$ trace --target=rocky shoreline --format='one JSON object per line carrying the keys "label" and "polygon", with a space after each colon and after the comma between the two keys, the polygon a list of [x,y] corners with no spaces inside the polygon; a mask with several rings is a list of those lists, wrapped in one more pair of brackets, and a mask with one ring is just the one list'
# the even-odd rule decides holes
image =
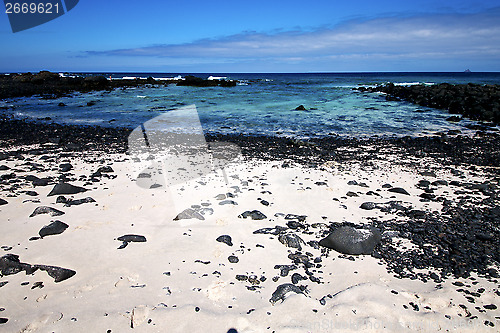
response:
{"label": "rocky shoreline", "polygon": [[[414,156],[420,158],[432,157],[444,165],[476,165],[486,167],[495,167],[500,165],[500,133],[494,128],[482,127],[472,136],[451,132],[419,137],[381,137],[377,136],[366,138],[332,136],[323,138],[297,139],[274,136],[259,136],[236,134],[205,134],[206,142],[222,141],[238,144],[245,157],[267,160],[289,160],[309,166],[317,166],[329,161],[346,162],[351,160],[364,161],[368,154],[373,157],[379,149],[406,157]],[[44,121],[34,121],[27,119],[18,119],[7,113],[0,114],[0,147],[52,143],[59,147],[64,147],[77,151],[94,149],[122,153],[127,151],[127,139],[132,130],[128,128],[113,128],[85,125],[65,125]]]}
{"label": "rocky shoreline", "polygon": [[[448,110],[450,114],[460,114],[468,118],[475,120],[483,120],[492,122],[495,124],[500,124],[500,85],[458,84],[453,85],[447,83],[443,83],[435,85],[423,85],[425,84],[407,86],[390,84],[373,87],[360,87],[355,89],[361,92],[380,92],[385,93],[387,101],[404,100],[422,106]],[[450,121],[460,121],[459,116],[450,117]]]}
{"label": "rocky shoreline", "polygon": [[[0,118],[0,204],[6,238],[0,244],[5,253],[0,259],[0,288],[17,302],[52,313],[58,319],[47,325],[87,325],[90,320],[106,330],[118,331],[152,323],[165,328],[182,315],[199,316],[220,311],[251,319],[256,326],[265,318],[274,318],[267,326],[280,331],[280,318],[294,307],[307,314],[301,325],[336,314],[348,303],[345,316],[370,311],[365,305],[366,297],[377,297],[376,307],[398,312],[397,326],[403,320],[417,320],[419,315],[431,316],[442,325],[458,318],[475,323],[475,331],[495,327],[496,299],[499,295],[500,233],[500,136],[494,131],[479,130],[472,136],[445,133],[424,137],[374,137],[365,139],[338,137],[305,140],[239,135],[206,135],[207,142],[222,141],[238,144],[244,160],[226,167],[231,185],[221,189],[210,176],[188,185],[170,189],[169,199],[178,194],[178,205],[170,205],[162,190],[135,189],[136,176],[130,167],[133,158],[126,153],[130,129],[67,125],[16,119],[4,114]],[[19,328],[47,324],[16,309],[14,302],[6,302],[2,325]],[[73,292],[105,315],[89,315],[79,301],[74,301]],[[226,317],[225,329],[238,325]],[[75,243],[85,250],[71,252]],[[387,315],[374,311],[375,319]],[[68,299],[63,292],[72,290]],[[450,304],[442,308],[443,299]]]}
{"label": "rocky shoreline", "polygon": [[86,151],[97,150],[112,153],[124,153],[127,148],[127,138],[131,131],[130,129],[122,128],[107,128],[98,126],[76,125],[65,125],[40,121],[35,121],[28,119],[18,119],[7,113],[0,113],[0,148],[6,148],[27,145],[42,144],[51,144],[58,149],[64,149],[72,151]]}
{"label": "rocky shoreline", "polygon": [[[338,163],[345,168],[351,163],[360,163],[372,167],[389,159],[393,160],[392,164],[414,168],[417,173],[434,173],[441,168],[453,169],[457,167],[486,172],[492,176],[491,184],[473,184],[467,183],[453,184],[457,190],[462,188],[484,194],[488,198],[477,201],[467,201],[467,197],[459,203],[446,201],[446,198],[433,196],[428,183],[421,186],[423,200],[441,200],[448,206],[441,217],[451,221],[446,224],[457,226],[451,229],[452,241],[448,241],[450,246],[462,246],[470,251],[476,248],[474,242],[470,243],[469,232],[482,235],[491,235],[477,238],[479,253],[453,261],[457,264],[470,263],[464,268],[454,267],[449,258],[443,264],[443,258],[436,258],[438,265],[447,265],[446,273],[464,274],[477,269],[483,274],[487,274],[486,264],[477,259],[485,248],[481,245],[484,241],[490,254],[485,256],[500,263],[500,235],[498,227],[500,223],[499,195],[500,135],[495,132],[478,131],[475,136],[453,135],[438,135],[422,137],[375,137],[363,139],[356,138],[332,137],[319,139],[301,140],[279,137],[235,135],[206,135],[207,142],[221,141],[234,143],[239,146],[244,158],[248,160],[281,161],[283,169],[297,163],[305,167],[322,168],[325,164]],[[107,153],[125,153],[127,149],[127,138],[132,130],[124,128],[106,128],[95,126],[62,125],[58,124],[15,119],[4,115],[0,119],[0,148],[10,148],[20,146],[38,144],[43,145],[35,154],[42,154],[54,151],[68,151],[77,156],[78,152],[93,151],[103,151]],[[442,231],[434,215],[419,215],[416,223],[400,227],[386,221],[377,226],[384,230],[384,225],[400,228],[411,238],[419,237],[420,243],[441,240],[434,237]],[[414,218],[415,211],[399,205],[390,204],[386,210],[396,211],[411,218]],[[389,261],[395,255],[390,249],[382,247],[376,255]],[[427,256],[419,261],[407,261],[414,267],[433,264],[432,257]],[[424,166],[422,161],[431,161],[438,167],[432,169]],[[1,154],[3,160],[16,152]],[[485,207],[482,211],[474,212],[477,205]],[[463,234],[463,239],[454,236],[456,232]],[[454,208],[461,212],[458,218]]]}
{"label": "rocky shoreline", "polygon": [[164,85],[175,84],[185,86],[207,87],[212,86],[230,87],[235,86],[237,82],[233,80],[209,80],[189,75],[182,79],[162,80],[157,80],[152,77],[144,79],[140,78],[130,79],[116,79],[110,80],[102,75],[94,75],[83,77],[79,76],[73,77],[62,77],[57,73],[42,71],[36,74],[28,73],[0,75],[0,99],[19,97],[26,97],[34,95],[40,95],[45,98],[56,98],[68,95],[73,92],[85,92],[105,90],[110,90],[125,87],[136,87],[146,85]]}

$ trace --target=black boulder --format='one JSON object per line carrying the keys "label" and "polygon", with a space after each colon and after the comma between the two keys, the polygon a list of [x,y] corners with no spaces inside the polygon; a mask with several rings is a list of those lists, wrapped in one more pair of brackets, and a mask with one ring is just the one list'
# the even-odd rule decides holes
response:
{"label": "black boulder", "polygon": [[49,235],[55,235],[63,233],[69,226],[65,223],[58,220],[57,220],[45,226],[40,229],[39,234],[41,238],[42,238]]}
{"label": "black boulder", "polygon": [[70,183],[59,183],[54,186],[54,187],[48,195],[49,196],[57,195],[70,194],[75,194],[87,191],[87,189],[69,184]]}
{"label": "black boulder", "polygon": [[232,241],[231,236],[227,235],[220,235],[216,240],[217,242],[221,242],[227,244],[229,246],[233,246],[233,245]]}
{"label": "black boulder", "polygon": [[375,228],[367,229],[358,229],[348,226],[342,226],[320,241],[319,245],[336,250],[338,252],[345,254],[355,255],[366,254],[371,254],[374,248],[381,240],[381,234],[379,230]]}

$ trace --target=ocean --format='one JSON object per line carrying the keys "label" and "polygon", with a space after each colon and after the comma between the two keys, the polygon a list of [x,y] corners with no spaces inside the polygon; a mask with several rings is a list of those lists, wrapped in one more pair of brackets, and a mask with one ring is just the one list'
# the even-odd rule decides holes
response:
{"label": "ocean", "polygon": [[[335,135],[360,137],[378,135],[393,136],[420,135],[453,129],[467,132],[467,126],[473,122],[466,119],[456,124],[445,120],[450,116],[447,111],[423,107],[400,101],[386,101],[383,95],[357,92],[352,88],[372,86],[390,82],[403,85],[416,84],[463,83],[500,84],[500,73],[339,73],[277,74],[229,74],[191,74],[205,78],[212,75],[241,81],[236,87],[190,87],[171,85],[147,86],[86,93],[75,93],[70,96],[53,99],[44,99],[39,96],[16,98],[0,101],[0,107],[8,107],[16,116],[34,119],[50,118],[54,122],[66,124],[98,125],[108,127],[125,127],[134,128],[159,115],[184,106],[195,105],[205,133],[272,135],[301,138],[320,137]],[[187,73],[99,73],[111,78],[138,77],[172,78]],[[302,104],[306,110],[294,110]],[[65,103],[61,108],[58,103]],[[88,106],[91,101],[96,104]]]}

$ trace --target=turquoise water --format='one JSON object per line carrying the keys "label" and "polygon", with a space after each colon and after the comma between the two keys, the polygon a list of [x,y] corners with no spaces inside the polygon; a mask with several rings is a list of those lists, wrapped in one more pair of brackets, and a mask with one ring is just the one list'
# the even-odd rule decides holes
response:
{"label": "turquoise water", "polygon": [[[360,93],[351,89],[360,86],[369,86],[391,82],[398,84],[412,84],[463,83],[500,84],[500,73],[469,74],[463,73],[371,73],[367,74],[216,74],[241,81],[235,88],[211,87],[146,86],[138,88],[119,89],[109,92],[76,93],[69,97],[47,100],[37,97],[12,99],[0,102],[0,106],[13,106],[16,116],[38,118],[50,117],[52,121],[62,123],[128,127],[132,128],[169,110],[188,105],[195,104],[205,133],[234,133],[308,137],[332,135],[415,135],[449,129],[466,129],[462,126],[470,122],[464,121],[459,124],[453,124],[446,121],[449,114],[445,111],[417,106],[404,102],[387,102],[383,95]],[[115,73],[112,77],[134,76],[173,77],[179,74]],[[295,111],[298,105],[303,105],[308,111]],[[211,74],[194,74],[201,77],[207,77]],[[58,107],[59,102],[66,103],[65,107]],[[87,106],[89,101],[95,101],[95,105]]]}

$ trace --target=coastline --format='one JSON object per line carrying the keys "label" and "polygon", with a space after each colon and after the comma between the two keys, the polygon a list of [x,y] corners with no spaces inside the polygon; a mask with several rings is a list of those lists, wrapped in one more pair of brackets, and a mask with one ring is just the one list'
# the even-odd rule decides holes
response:
{"label": "coastline", "polygon": [[[182,185],[155,190],[138,188],[132,157],[126,154],[129,130],[26,122],[3,117],[0,131],[1,199],[8,202],[0,207],[3,255],[16,254],[22,263],[59,266],[77,272],[60,283],[41,270],[2,275],[0,292],[6,296],[0,317],[9,320],[1,326],[11,331],[33,331],[37,329],[85,331],[91,328],[114,332],[132,328],[147,331],[202,331],[209,325],[218,330],[295,332],[314,331],[378,331],[383,328],[405,331],[435,331],[436,327],[474,332],[496,330],[500,314],[495,305],[499,299],[498,266],[500,250],[498,224],[500,138],[495,132],[478,131],[474,137],[442,134],[428,137],[376,138],[363,139],[336,137],[307,140],[236,135],[208,135],[207,142],[222,141],[235,143],[241,148],[242,158],[226,166],[227,183],[219,171]],[[350,255],[317,245],[319,241],[341,227],[378,228],[382,238],[370,255]],[[86,189],[85,193],[64,194],[65,202],[47,194],[61,181]],[[62,233],[31,240],[42,227],[59,218],[69,226]],[[66,213],[56,217],[44,214],[28,217],[39,206],[49,206]],[[117,238],[132,234],[146,237],[146,243],[135,238],[124,242]],[[189,208],[191,212],[187,219],[180,214]],[[77,200],[91,197],[95,202]],[[249,211],[247,219],[238,217]]]}
{"label": "coastline", "polygon": [[[386,94],[386,100],[393,101],[404,100],[425,107],[430,107],[447,110],[451,114],[459,114],[471,119],[488,121],[494,124],[500,123],[500,105],[498,101],[500,98],[500,85],[460,84],[454,84],[442,83],[435,85],[423,85],[397,86],[390,82],[389,84],[380,86],[367,88],[363,87],[357,88],[358,91],[365,92],[381,92]],[[451,116],[449,121],[459,121],[462,119],[458,116]]]}
{"label": "coastline", "polygon": [[[473,85],[465,99],[455,91],[462,86],[464,78],[433,76],[398,77],[394,76],[368,77],[352,75],[343,76],[327,75],[268,76],[260,75],[235,77],[240,81],[235,88],[209,87],[183,87],[171,80],[162,81],[158,84],[148,83],[147,79],[132,80],[116,78],[103,80],[108,85],[122,83],[132,85],[119,88],[92,86],[95,82],[88,80],[99,76],[83,78],[60,77],[53,72],[57,79],[33,83],[34,78],[45,73],[32,75],[31,81],[0,87],[1,94],[15,94],[17,85],[45,89],[45,93],[27,98],[8,98],[2,101],[0,109],[24,117],[70,124],[94,124],[106,127],[128,127],[132,128],[168,110],[196,104],[205,129],[211,133],[245,133],[249,135],[275,135],[300,138],[317,137],[372,135],[385,135],[393,133],[400,135],[425,135],[439,131],[467,132],[471,129],[493,130],[498,128],[489,124],[466,119],[432,107],[437,102],[443,103],[445,110],[450,102],[468,107],[477,99],[477,105],[490,104],[494,110],[494,100],[490,103],[487,95],[490,85]],[[371,93],[352,90],[378,87],[390,81],[394,79],[396,88],[402,91],[421,91],[421,85],[434,85],[435,91],[423,94],[423,100],[428,106],[421,107],[384,93]],[[73,90],[71,83],[64,82],[73,78],[95,92],[58,94],[59,89]],[[489,78],[469,77],[472,82],[500,82],[499,75]],[[438,84],[446,80],[458,83],[450,86]],[[310,94],[302,95],[303,89],[312,89]],[[217,80],[204,80],[208,82],[217,83]]]}
{"label": "coastline", "polygon": [[0,99],[19,97],[27,97],[35,95],[40,95],[50,99],[68,95],[75,92],[85,92],[109,90],[128,87],[138,87],[148,85],[167,85],[174,84],[184,86],[209,87],[217,86],[226,87],[231,87],[236,86],[236,81],[223,79],[219,80],[215,80],[205,79],[189,75],[184,78],[173,78],[170,80],[157,80],[152,77],[144,78],[120,79],[109,79],[103,75],[75,76],[62,76],[57,73],[46,71],[41,71],[35,74],[29,73],[0,74]]}
{"label": "coastline", "polygon": [[[500,165],[500,132],[487,126],[477,126],[473,135],[463,135],[454,131],[442,132],[430,135],[413,137],[409,136],[400,137],[376,136],[360,138],[345,136],[331,136],[323,138],[298,139],[274,136],[232,134],[205,134],[205,141],[210,142],[230,142],[239,146],[245,157],[272,160],[292,159],[296,162],[307,165],[316,166],[329,161],[364,160],[366,152],[374,154],[376,150],[368,151],[363,149],[368,146],[381,147],[388,153],[394,150],[408,156],[412,155],[423,158],[431,156],[438,159],[446,165],[463,164],[493,167]],[[127,152],[127,139],[132,130],[128,128],[116,128],[87,125],[66,125],[50,122],[33,121],[29,119],[17,119],[3,112],[0,116],[0,147],[5,148],[10,146],[52,143],[59,147],[65,147],[75,151],[95,149],[121,153]],[[337,153],[340,148],[343,153]]]}

